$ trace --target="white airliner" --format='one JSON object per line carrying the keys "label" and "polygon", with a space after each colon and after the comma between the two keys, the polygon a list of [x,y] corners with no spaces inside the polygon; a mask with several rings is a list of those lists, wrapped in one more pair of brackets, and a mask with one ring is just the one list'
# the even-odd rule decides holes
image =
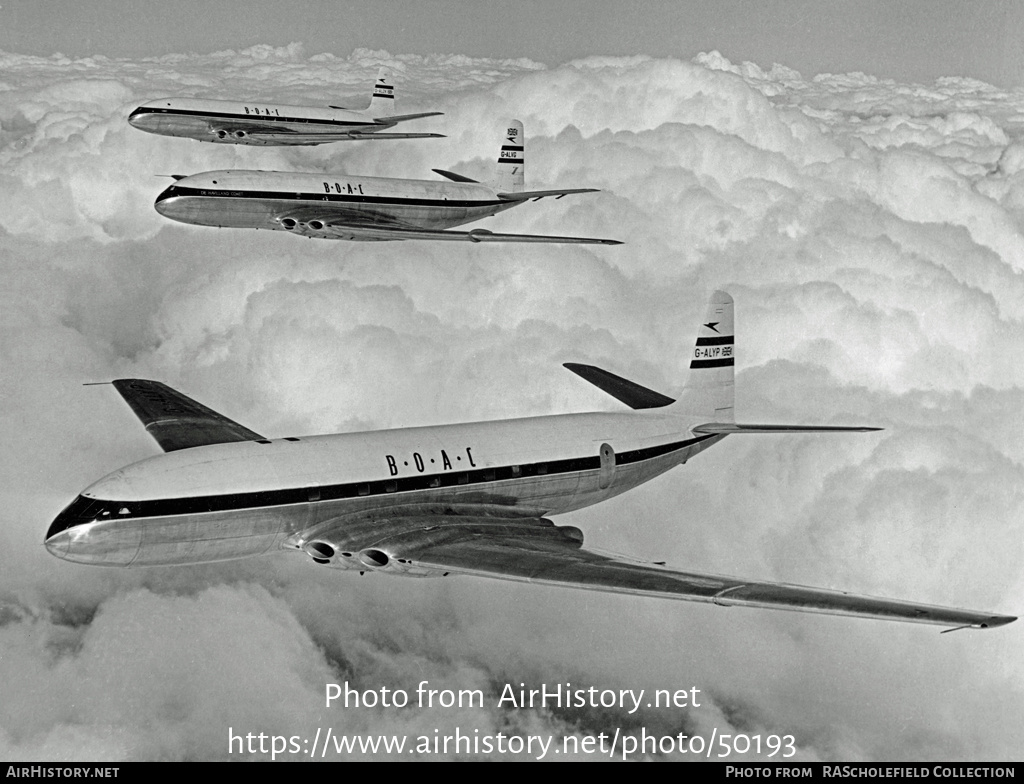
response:
{"label": "white airliner", "polygon": [[370,139],[444,138],[442,133],[389,133],[399,122],[444,114],[440,112],[394,115],[394,88],[388,68],[381,67],[368,108],[364,111],[332,106],[326,108],[249,102],[179,98],[165,98],[142,104],[129,115],[128,122],[134,127],[152,133],[222,143],[254,145],[316,145],[330,142]]}
{"label": "white airliner", "polygon": [[697,573],[584,549],[581,529],[553,524],[548,517],[593,505],[637,486],[681,464],[731,434],[874,430],[878,428],[736,424],[733,415],[733,301],[727,293],[715,292],[700,327],[686,383],[677,401],[591,365],[566,366],[635,410],[621,413],[588,413],[297,438],[267,439],[154,380],[122,379],[111,382],[166,453],[126,466],[88,487],[51,524],[44,543],[53,555],[82,563],[117,566],[187,564],[249,557],[289,547],[326,566],[369,573],[436,577],[461,574],[712,603],[724,607],[742,605],[917,622],[960,628],[988,628],[1012,622],[1015,617],[858,595],[839,591]]}
{"label": "white airliner", "polygon": [[524,190],[524,144],[522,123],[516,120],[509,125],[501,141],[495,183],[489,186],[458,174],[436,169],[445,181],[399,179],[342,174],[322,174],[255,171],[213,171],[188,176],[174,175],[176,182],[159,195],[154,206],[163,216],[186,223],[222,227],[283,230],[308,237],[349,240],[436,240],[546,242],[618,245],[618,241],[605,239],[496,233],[481,228],[463,232],[445,230],[489,216],[528,201],[596,191],[591,189]]}

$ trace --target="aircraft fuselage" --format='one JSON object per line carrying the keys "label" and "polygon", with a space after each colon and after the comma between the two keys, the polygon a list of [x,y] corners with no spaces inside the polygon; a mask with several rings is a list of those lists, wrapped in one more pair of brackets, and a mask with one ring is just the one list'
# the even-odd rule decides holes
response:
{"label": "aircraft fuselage", "polygon": [[493,189],[481,184],[374,177],[355,175],[222,170],[202,173],[179,179],[158,196],[154,208],[164,216],[185,223],[222,227],[282,230],[306,235],[340,239],[354,239],[325,230],[324,209],[370,225],[379,222],[382,227],[391,227],[397,222],[415,228],[442,230],[493,215],[521,203],[497,198]]}
{"label": "aircraft fuselage", "polygon": [[[361,111],[328,108],[215,100],[168,98],[149,102],[138,107],[129,115],[128,122],[138,129],[161,135],[190,138],[210,142],[261,145],[316,145],[333,139],[316,140],[315,134],[335,136],[351,133],[368,133],[388,127]],[[250,135],[264,130],[282,134],[271,142]]]}
{"label": "aircraft fuselage", "polygon": [[[321,561],[345,568],[369,568],[355,556],[376,545],[390,516],[403,517],[401,509],[450,510],[451,515],[470,514],[506,524],[584,508],[631,489],[684,462],[726,436],[692,434],[688,428],[696,424],[679,416],[646,412],[577,414],[395,430],[218,444],[171,452],[131,464],[94,483],[52,522],[45,544],[52,554],[77,562],[115,566],[181,564],[242,558],[284,547],[309,550],[320,524],[330,524],[339,556]],[[424,532],[436,527],[435,516],[422,516]],[[338,541],[338,520],[349,518],[353,525],[339,527],[347,538]]]}

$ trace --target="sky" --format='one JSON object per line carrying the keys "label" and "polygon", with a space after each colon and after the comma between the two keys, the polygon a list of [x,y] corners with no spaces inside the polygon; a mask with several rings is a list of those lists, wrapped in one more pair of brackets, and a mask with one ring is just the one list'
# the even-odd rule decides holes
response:
{"label": "sky", "polygon": [[718,50],[734,61],[751,60],[769,68],[775,61],[809,74],[859,72],[906,81],[928,82],[945,75],[969,76],[1002,86],[1020,85],[1024,79],[1024,58],[1019,43],[1024,35],[1024,3],[1014,0],[967,3],[958,0],[721,0],[712,4],[698,0],[558,0],[521,0],[512,5],[461,0],[389,0],[372,4],[347,0],[249,0],[243,5],[189,0],[98,0],[94,2],[5,0],[0,8],[0,50],[40,55],[144,57],[303,42],[309,51],[347,54],[358,47],[416,54],[449,53],[504,59],[526,57],[551,66],[594,54],[690,58],[703,51]]}
{"label": "sky", "polygon": [[[1024,91],[1012,79],[984,78],[972,65],[925,73],[912,41],[899,74],[868,59],[804,66],[802,33],[759,59],[716,48],[738,5],[685,51],[609,51],[596,39],[587,51],[551,58],[527,46],[489,52],[490,40],[469,23],[443,50],[400,41],[318,42],[322,23],[279,38],[265,30],[229,46],[209,25],[151,16],[146,23],[178,38],[161,51],[127,51],[95,33],[88,51],[75,51],[54,28],[36,51],[28,6],[3,2],[25,35],[0,45],[0,413],[5,440],[0,478],[0,760],[217,760],[271,756],[229,750],[229,732],[419,736],[461,731],[580,737],[602,733],[793,735],[796,760],[1021,760],[1024,717],[1023,625],[939,635],[936,627],[711,606],[465,578],[433,580],[335,573],[294,552],[185,568],[105,569],[55,560],[41,545],[49,521],[88,484],[158,449],[113,390],[82,383],[129,377],[156,378],[258,432],[274,437],[621,408],[560,364],[593,363],[671,396],[682,388],[695,328],[715,288],[736,299],[738,420],[876,425],[882,433],[729,438],[684,466],[610,502],[555,519],[583,530],[588,546],[699,570],[1012,614],[1021,612],[1024,491],[1024,281]],[[170,223],[152,209],[167,175],[225,168],[354,173],[430,178],[435,166],[485,180],[493,173],[497,131],[509,117],[525,123],[528,188],[598,188],[601,192],[527,204],[479,224],[495,231],[617,237],[620,247],[335,242]],[[146,135],[124,122],[135,105],[163,95],[242,96],[296,103],[365,103],[380,64],[394,70],[400,112],[444,111],[416,126],[446,139],[334,144],[305,149],[233,147]],[[505,684],[565,684],[606,689],[701,689],[701,706],[667,709],[514,709],[496,704]],[[481,689],[484,706],[441,708],[326,707],[325,683],[414,691],[423,680],[440,689]],[[620,37],[636,40],[652,22],[647,12],[620,23]],[[137,32],[124,16],[111,19],[122,46]],[[946,42],[948,13],[923,35]],[[328,760],[382,755],[330,752]]]}

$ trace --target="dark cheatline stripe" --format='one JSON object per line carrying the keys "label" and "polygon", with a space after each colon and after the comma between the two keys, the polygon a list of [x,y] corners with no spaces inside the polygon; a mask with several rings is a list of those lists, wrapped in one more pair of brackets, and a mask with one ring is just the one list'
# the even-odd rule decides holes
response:
{"label": "dark cheatline stripe", "polygon": [[[521,478],[600,470],[600,457],[596,455],[537,463],[402,477],[364,482],[220,495],[165,499],[139,502],[126,502],[88,499],[80,495],[55,521],[48,533],[48,537],[79,524],[96,519],[131,519],[278,506],[350,498],[382,496],[402,492],[483,484]],[[711,434],[676,442],[616,454],[616,465],[633,464],[660,457],[717,436]],[[121,508],[129,508],[129,514],[119,515]],[[109,511],[109,515],[101,518],[101,511]],[[314,500],[312,493],[318,494]]]}
{"label": "dark cheatline stripe", "polygon": [[734,358],[730,357],[727,358],[701,360],[693,360],[690,365],[690,369],[698,369],[734,366]]}
{"label": "dark cheatline stripe", "polygon": [[734,342],[734,336],[728,336],[704,337],[697,337],[696,346],[732,345]]}
{"label": "dark cheatline stripe", "polygon": [[520,157],[521,158],[500,158],[496,161],[499,163],[514,164],[522,164],[524,161],[524,159]]}
{"label": "dark cheatline stripe", "polygon": [[513,151],[522,152],[525,148],[522,146],[516,146],[506,145],[501,147],[501,151]]}
{"label": "dark cheatline stripe", "polygon": [[234,120],[263,123],[270,122],[284,122],[317,124],[341,126],[359,126],[372,125],[373,121],[368,119],[364,121],[349,121],[256,114],[242,114],[227,112],[219,112],[162,108],[140,109],[131,112],[130,117],[135,117],[150,113],[155,114],[164,114],[208,118],[212,120]]}
{"label": "dark cheatline stripe", "polygon": [[[464,200],[422,199],[399,197],[387,197],[356,194],[341,194],[321,192],[305,193],[290,191],[250,191],[205,189],[179,186],[170,186],[157,197],[156,203],[172,198],[183,197],[249,199],[277,200],[291,202],[315,201],[317,206],[327,203],[345,203],[399,205],[462,207],[482,207],[509,204],[501,199]],[[309,208],[314,205],[302,205]]]}

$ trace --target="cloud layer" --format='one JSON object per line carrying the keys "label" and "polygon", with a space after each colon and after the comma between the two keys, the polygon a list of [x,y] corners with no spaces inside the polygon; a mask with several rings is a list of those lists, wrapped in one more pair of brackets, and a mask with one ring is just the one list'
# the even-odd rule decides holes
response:
{"label": "cloud layer", "polygon": [[[671,395],[683,385],[691,337],[710,291],[725,287],[737,299],[739,416],[742,421],[871,424],[887,428],[881,435],[731,438],[688,465],[607,504],[560,519],[584,529],[588,544],[691,568],[1011,613],[1020,611],[1024,501],[1024,282],[1024,94],[952,77],[924,87],[853,74],[806,77],[782,66],[735,65],[714,52],[693,61],[593,57],[550,70],[536,63],[357,51],[349,58],[307,53],[299,45],[131,61],[0,56],[0,350],[7,449],[0,464],[0,756],[10,759],[229,759],[227,729],[313,737],[318,726],[341,732],[427,734],[477,727],[481,733],[718,732],[793,734],[801,759],[1020,759],[1024,688],[1019,628],[938,636],[934,628],[693,605],[476,580],[419,581],[338,575],[291,554],[203,567],[119,572],[57,562],[39,544],[48,522],[85,484],[157,449],[110,389],[80,383],[129,376],[160,379],[263,434],[280,436],[615,408],[617,404],[559,367],[561,361],[591,362]],[[169,224],[151,208],[164,174],[248,168],[428,177],[433,166],[488,179],[502,122],[516,116],[526,125],[529,187],[595,187],[603,192],[524,206],[482,223],[492,230],[618,237],[620,248],[333,242]],[[276,150],[209,145],[142,134],[124,121],[136,104],[169,94],[363,106],[379,63],[395,69],[401,112],[445,111],[422,126],[449,138]],[[707,702],[692,709],[511,711],[494,705],[504,683],[569,683],[604,688],[701,688]],[[324,709],[324,683],[349,681],[361,687],[483,689],[486,706],[462,710]]]}

